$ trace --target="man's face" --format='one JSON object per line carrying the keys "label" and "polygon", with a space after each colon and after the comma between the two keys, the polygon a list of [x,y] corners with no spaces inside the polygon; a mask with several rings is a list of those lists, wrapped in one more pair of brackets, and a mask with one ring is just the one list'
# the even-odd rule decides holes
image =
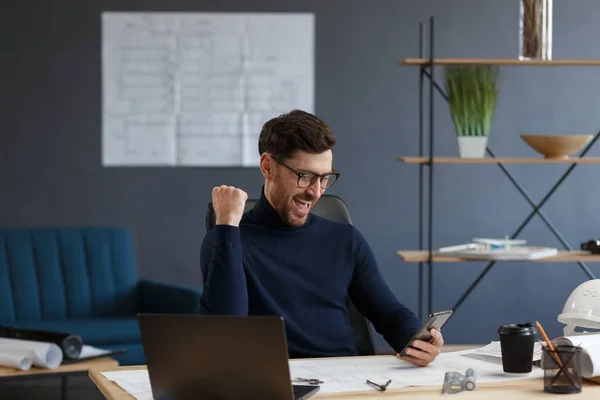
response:
{"label": "man's face", "polygon": [[[265,184],[266,195],[272,205],[284,222],[291,226],[300,226],[304,224],[311,209],[325,191],[321,186],[320,178],[308,187],[303,188],[298,185],[298,176],[269,156],[272,174]],[[326,174],[332,172],[332,150],[317,154],[313,154],[297,150],[292,158],[280,161],[297,172],[304,173]]]}

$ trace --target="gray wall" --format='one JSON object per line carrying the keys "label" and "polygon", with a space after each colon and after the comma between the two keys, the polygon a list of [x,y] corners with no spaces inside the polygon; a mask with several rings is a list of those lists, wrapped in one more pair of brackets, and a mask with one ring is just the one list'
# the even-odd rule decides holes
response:
{"label": "gray wall", "polygon": [[[161,1],[56,0],[32,5],[22,1],[4,7],[2,45],[0,144],[0,226],[115,224],[130,226],[136,236],[142,277],[200,285],[199,249],[204,233],[203,214],[213,186],[222,183],[238,186],[258,197],[262,179],[257,169],[165,168],[101,168],[100,12],[104,10],[191,11],[310,11],[316,13],[316,111],[331,124],[340,141],[335,150],[335,167],[342,172],[342,178],[331,191],[346,199],[355,222],[372,245],[386,279],[400,299],[417,310],[417,264],[400,262],[394,251],[417,247],[417,166],[397,163],[396,156],[417,154],[417,68],[395,66],[398,59],[417,56],[417,22],[436,16],[436,54],[441,57],[513,57],[517,56],[518,1],[457,0],[453,1],[332,0],[280,1],[271,0]],[[600,72],[593,68],[511,68],[503,69],[503,87],[489,146],[500,156],[526,156],[534,154],[519,138],[520,133],[593,133],[600,128],[599,112]],[[447,343],[483,343],[495,339],[498,324],[539,319],[553,336],[561,333],[556,318],[571,290],[586,278],[576,264],[508,263],[497,265],[463,305],[445,331]],[[435,247],[467,241],[476,236],[501,236],[511,233],[531,209],[495,165],[446,165],[435,168]],[[600,233],[597,203],[600,193],[595,165],[580,165],[543,210],[573,245]],[[600,58],[597,18],[600,7],[595,0],[573,0],[555,4],[554,58]],[[435,264],[433,308],[449,309],[485,264]],[[534,197],[538,200],[567,167],[563,165],[508,165],[509,169]],[[457,156],[456,141],[444,103],[436,97],[437,154]],[[521,236],[540,245],[561,246],[536,217]]]}

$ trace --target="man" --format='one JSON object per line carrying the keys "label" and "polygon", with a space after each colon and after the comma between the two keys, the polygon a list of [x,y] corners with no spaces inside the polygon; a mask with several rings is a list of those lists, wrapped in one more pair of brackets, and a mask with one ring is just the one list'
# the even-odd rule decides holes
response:
{"label": "man", "polygon": [[[314,115],[297,110],[266,121],[259,138],[260,168],[265,179],[261,196],[255,208],[244,214],[247,195],[242,189],[226,186],[215,187],[211,195],[216,216],[216,226],[204,238],[201,251],[201,266],[204,284],[200,311],[205,314],[234,315],[279,315],[285,319],[290,358],[305,357],[349,356],[357,355],[346,305],[348,297],[398,354],[419,328],[420,323],[417,317],[396,299],[382,278],[372,251],[360,232],[353,225],[334,223],[309,212],[323,194],[340,176],[332,167],[332,148],[336,140],[327,124]],[[420,366],[428,365],[439,354],[443,341],[440,331],[432,331],[432,342],[415,341],[408,350],[406,360]]]}

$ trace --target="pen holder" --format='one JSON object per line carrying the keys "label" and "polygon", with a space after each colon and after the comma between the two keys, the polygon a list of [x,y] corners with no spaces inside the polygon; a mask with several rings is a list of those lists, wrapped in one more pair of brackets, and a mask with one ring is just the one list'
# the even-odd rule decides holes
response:
{"label": "pen holder", "polygon": [[551,350],[547,347],[543,346],[541,366],[544,371],[544,392],[563,394],[567,394],[578,393],[582,391],[582,348],[577,346],[558,346]]}

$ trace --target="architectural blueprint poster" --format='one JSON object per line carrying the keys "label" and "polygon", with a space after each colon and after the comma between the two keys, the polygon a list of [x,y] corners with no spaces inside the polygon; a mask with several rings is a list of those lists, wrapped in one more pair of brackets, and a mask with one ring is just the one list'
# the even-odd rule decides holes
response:
{"label": "architectural blueprint poster", "polygon": [[102,158],[104,166],[258,166],[257,142],[263,123],[270,118],[296,108],[314,113],[314,15],[301,13],[150,13],[107,12],[102,14],[102,77],[103,99]]}

